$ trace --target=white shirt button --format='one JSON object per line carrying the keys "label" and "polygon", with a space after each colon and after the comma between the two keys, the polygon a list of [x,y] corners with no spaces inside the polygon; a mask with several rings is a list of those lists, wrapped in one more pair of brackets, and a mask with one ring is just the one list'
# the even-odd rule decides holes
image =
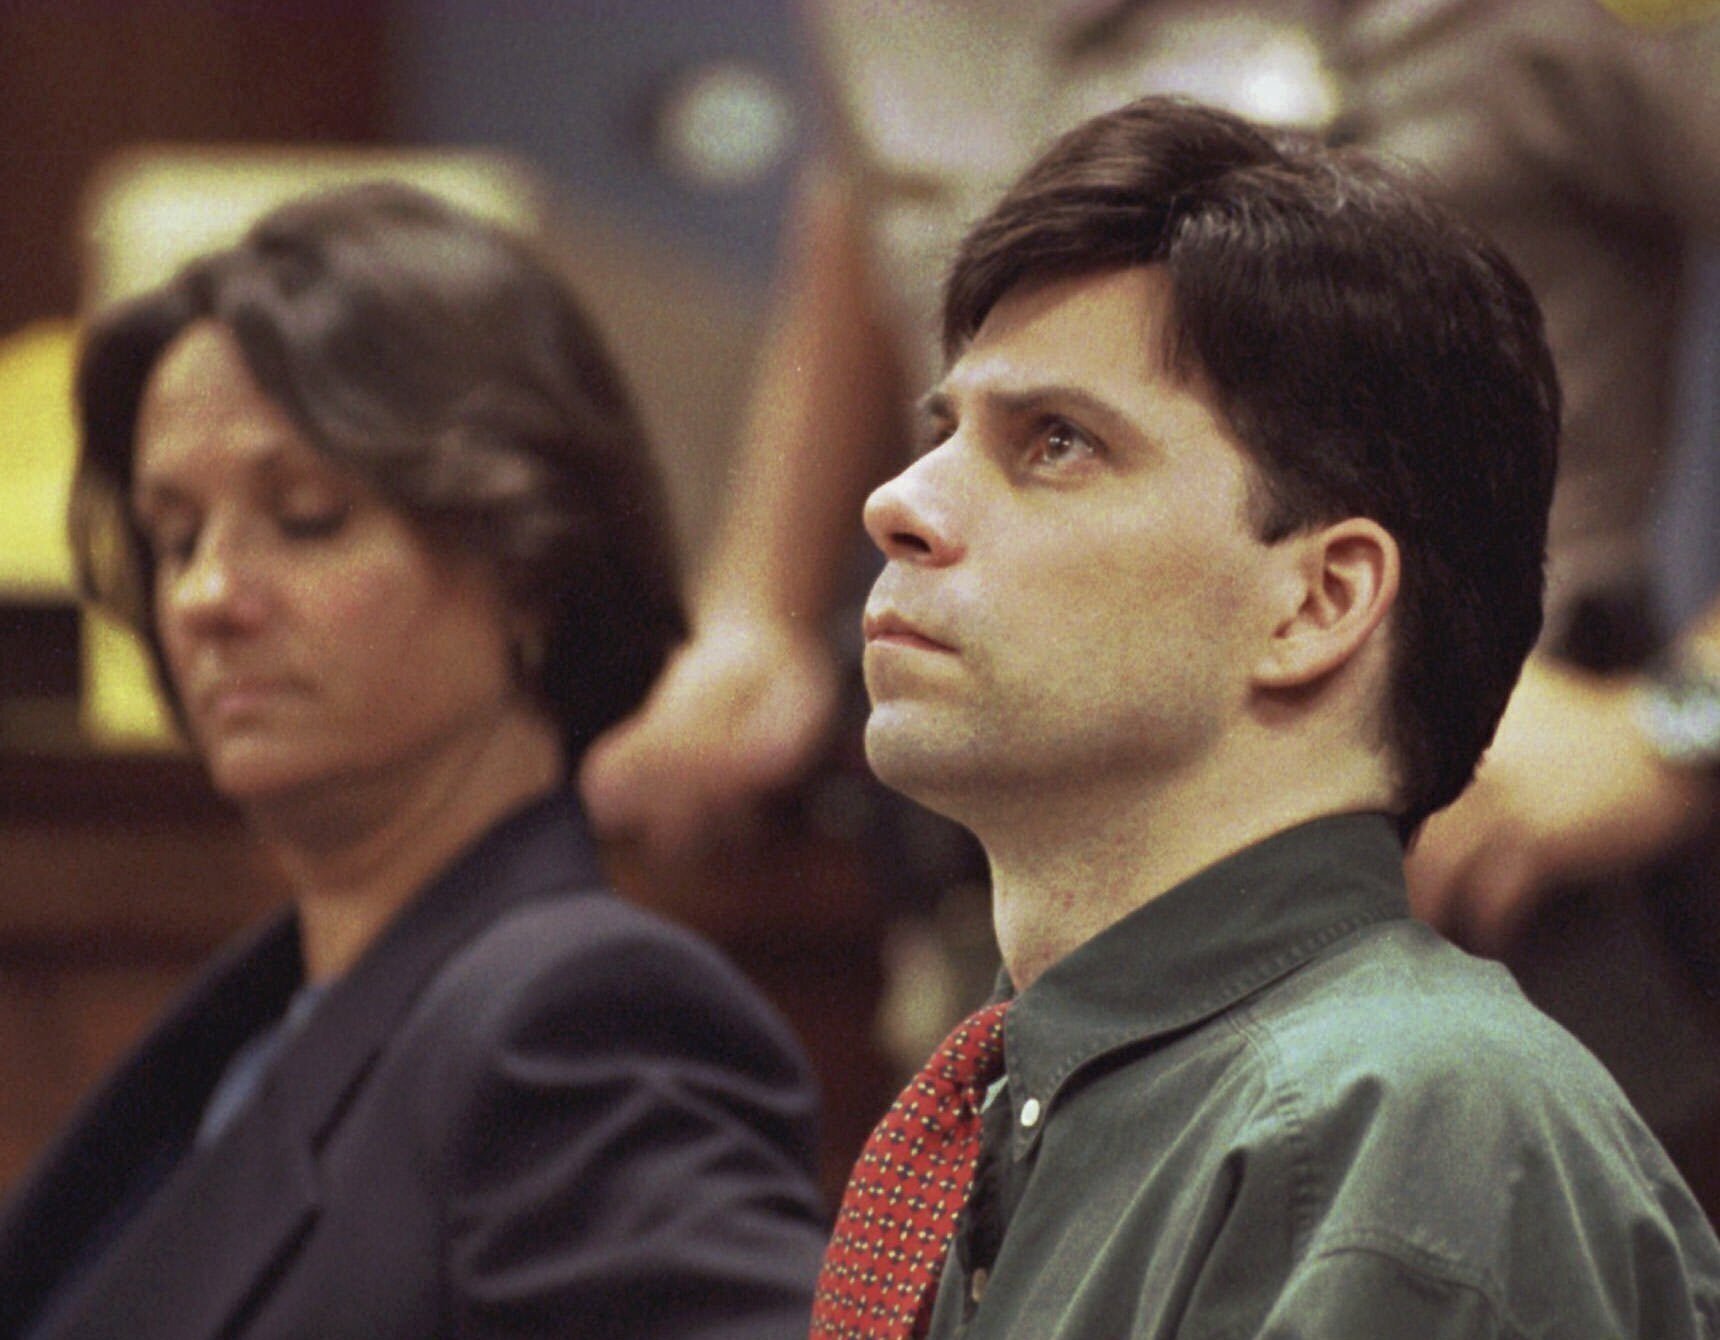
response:
{"label": "white shirt button", "polygon": [[971,1276],[970,1285],[970,1297],[975,1304],[982,1302],[989,1280],[989,1271],[983,1267],[975,1270]]}
{"label": "white shirt button", "polygon": [[1023,1103],[1020,1112],[1020,1121],[1022,1126],[1028,1128],[1034,1127],[1039,1121],[1042,1110],[1041,1104],[1038,1099],[1030,1097]]}

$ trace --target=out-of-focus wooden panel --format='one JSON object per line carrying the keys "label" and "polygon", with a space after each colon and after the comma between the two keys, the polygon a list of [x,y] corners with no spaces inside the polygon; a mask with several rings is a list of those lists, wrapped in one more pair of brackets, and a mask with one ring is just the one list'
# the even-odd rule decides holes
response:
{"label": "out-of-focus wooden panel", "polygon": [[134,1040],[216,946],[281,903],[285,890],[233,813],[214,799],[193,762],[177,757],[0,755],[0,1068],[0,1187],[15,1179],[76,1103]]}
{"label": "out-of-focus wooden panel", "polygon": [[81,967],[56,959],[0,960],[0,1057],[4,1058],[7,1082],[0,1086],[0,1190],[20,1176],[79,1100],[177,991],[191,965],[180,961]]}
{"label": "out-of-focus wooden panel", "polygon": [[8,204],[0,216],[0,333],[42,316],[69,314],[77,309],[78,269],[75,226],[78,201],[89,169],[114,149],[146,140],[367,142],[382,136],[386,117],[385,0],[306,0],[288,5],[222,3],[212,0],[24,0],[0,5],[0,184]]}
{"label": "out-of-focus wooden panel", "polygon": [[0,963],[67,954],[87,962],[195,958],[280,902],[283,887],[234,814],[213,798],[196,765],[173,756],[0,756]]}

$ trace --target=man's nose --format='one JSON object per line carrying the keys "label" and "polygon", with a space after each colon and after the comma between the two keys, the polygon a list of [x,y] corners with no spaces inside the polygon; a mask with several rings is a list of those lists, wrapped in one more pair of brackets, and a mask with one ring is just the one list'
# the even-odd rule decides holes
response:
{"label": "man's nose", "polygon": [[953,479],[950,458],[942,455],[949,443],[945,443],[872,492],[864,506],[863,521],[868,534],[887,559],[940,567],[959,560],[964,549],[958,534],[957,504],[960,494]]}

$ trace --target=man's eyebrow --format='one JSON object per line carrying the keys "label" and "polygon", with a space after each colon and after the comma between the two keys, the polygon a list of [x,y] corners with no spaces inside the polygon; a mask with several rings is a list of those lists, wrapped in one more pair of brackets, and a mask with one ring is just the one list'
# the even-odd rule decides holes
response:
{"label": "man's eyebrow", "polygon": [[[1022,416],[1053,410],[1070,412],[1092,421],[1095,426],[1113,434],[1122,433],[1140,436],[1143,430],[1131,417],[1113,403],[1082,387],[1065,383],[1047,383],[1014,388],[984,388],[976,396],[997,412],[1013,416]],[[954,398],[940,386],[925,394],[918,403],[918,411],[927,418],[940,421],[956,418]]]}

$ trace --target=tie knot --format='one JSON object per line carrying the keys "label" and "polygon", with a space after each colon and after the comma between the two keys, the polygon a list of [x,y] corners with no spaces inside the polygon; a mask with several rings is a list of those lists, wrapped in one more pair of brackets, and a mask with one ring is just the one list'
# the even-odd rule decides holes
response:
{"label": "tie knot", "polygon": [[960,1090],[988,1085],[1004,1072],[1004,1021],[1011,1001],[1005,1000],[984,1007],[966,1018],[955,1027],[934,1054],[926,1069]]}

